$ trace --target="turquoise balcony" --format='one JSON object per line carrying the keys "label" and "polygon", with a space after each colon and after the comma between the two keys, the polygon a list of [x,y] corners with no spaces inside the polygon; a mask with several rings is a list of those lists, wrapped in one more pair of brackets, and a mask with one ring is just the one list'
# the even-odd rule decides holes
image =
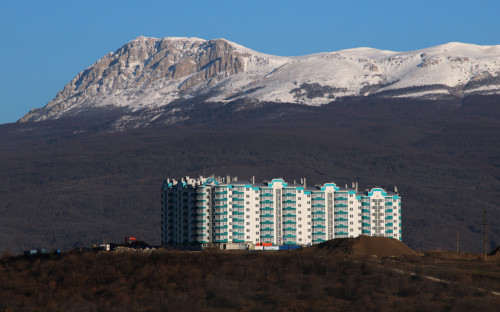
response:
{"label": "turquoise balcony", "polygon": [[370,217],[368,216],[362,216],[362,219],[365,220],[370,220]]}
{"label": "turquoise balcony", "polygon": [[365,227],[370,227],[370,224],[368,223],[362,223],[362,226]]}
{"label": "turquoise balcony", "polygon": [[336,236],[343,235],[348,235],[348,233],[346,232],[340,231],[342,232],[336,232],[335,234]]}
{"label": "turquoise balcony", "polygon": [[349,213],[346,211],[338,211],[333,213],[336,215],[345,215],[343,214],[347,215]]}
{"label": "turquoise balcony", "polygon": [[348,228],[348,226],[346,225],[338,225],[334,226],[334,228]]}
{"label": "turquoise balcony", "polygon": [[297,209],[294,207],[285,207],[281,210],[286,211],[293,211]]}
{"label": "turquoise balcony", "polygon": [[348,219],[346,218],[341,217],[341,218],[334,219],[334,221],[348,221]]}
{"label": "turquoise balcony", "polygon": [[322,221],[326,221],[326,219],[324,218],[315,218],[311,220],[314,222]]}
{"label": "turquoise balcony", "polygon": [[274,195],[271,193],[265,193],[260,195],[262,197],[271,197]]}
{"label": "turquoise balcony", "polygon": [[233,225],[233,229],[244,229],[244,226],[240,225]]}
{"label": "turquoise balcony", "polygon": [[244,215],[244,212],[234,211],[233,210],[233,215]]}
{"label": "turquoise balcony", "polygon": [[364,206],[370,206],[370,203],[366,202],[362,202],[361,205]]}
{"label": "turquoise balcony", "polygon": [[266,217],[273,218],[274,216],[274,215],[266,213],[266,214],[259,215],[261,216],[259,217],[265,218]]}
{"label": "turquoise balcony", "polygon": [[215,243],[228,243],[228,239],[222,239],[220,240],[215,240]]}
{"label": "turquoise balcony", "polygon": [[391,202],[387,202],[386,201],[385,206],[391,206],[394,204]]}
{"label": "turquoise balcony", "polygon": [[274,222],[272,221],[263,221],[259,223],[263,224],[274,224]]}
{"label": "turquoise balcony", "polygon": [[233,235],[239,236],[243,236],[245,234],[243,233],[237,232],[233,232]]}
{"label": "turquoise balcony", "polygon": [[314,232],[311,234],[316,235],[326,235],[326,233],[324,232],[318,231],[320,232]]}
{"label": "turquoise balcony", "polygon": [[334,205],[334,207],[339,208],[345,208],[349,206],[345,204],[336,204],[338,205]]}
{"label": "turquoise balcony", "polygon": [[262,232],[263,231],[274,231],[274,229],[272,228],[263,228],[259,230]]}
{"label": "turquoise balcony", "polygon": [[295,224],[297,223],[294,221],[285,221],[282,223],[288,225]]}
{"label": "turquoise balcony", "polygon": [[323,211],[316,211],[312,212],[312,214],[325,214],[325,212]]}
{"label": "turquoise balcony", "polygon": [[215,215],[217,216],[222,215],[226,215],[229,213],[226,211],[224,212],[216,212]]}
{"label": "turquoise balcony", "polygon": [[224,225],[222,226],[216,226],[213,228],[218,229],[224,229],[228,228],[228,225]]}
{"label": "turquoise balcony", "polygon": [[283,197],[294,197],[297,195],[293,193],[285,193],[284,192]]}
{"label": "turquoise balcony", "polygon": [[264,235],[259,236],[262,238],[274,238],[274,235],[266,234]]}
{"label": "turquoise balcony", "polygon": [[313,239],[312,242],[315,243],[319,243],[327,241],[324,239],[319,238],[317,239]]}
{"label": "turquoise balcony", "polygon": [[370,231],[368,230],[364,230],[363,228],[362,233],[365,234],[370,234]]}
{"label": "turquoise balcony", "polygon": [[296,231],[296,228],[288,227],[287,228],[283,228],[283,231]]}
{"label": "turquoise balcony", "polygon": [[325,207],[325,205],[323,204],[314,204],[310,207]]}
{"label": "turquoise balcony", "polygon": [[271,200],[270,200],[263,200],[259,202],[262,204],[271,204],[275,202]]}
{"label": "turquoise balcony", "polygon": [[236,243],[243,243],[246,241],[242,239],[233,239],[233,242]]}
{"label": "turquoise balcony", "polygon": [[241,201],[242,202],[246,200],[243,198],[234,198],[231,200],[236,201]]}
{"label": "turquoise balcony", "polygon": [[312,228],[326,228],[326,226],[324,225],[313,225]]}
{"label": "turquoise balcony", "polygon": [[287,217],[294,218],[297,216],[295,214],[291,214],[289,213],[284,215],[283,214],[283,218]]}
{"label": "turquoise balcony", "polygon": [[228,232],[225,232],[221,233],[215,233],[216,236],[224,236],[228,235]]}
{"label": "turquoise balcony", "polygon": [[242,191],[238,191],[234,190],[233,193],[234,194],[244,194],[244,192]]}
{"label": "turquoise balcony", "polygon": [[335,198],[335,200],[341,201],[345,201],[349,198],[343,197],[337,197],[339,198]]}
{"label": "turquoise balcony", "polygon": [[272,211],[274,209],[270,207],[261,207],[260,210],[268,210]]}

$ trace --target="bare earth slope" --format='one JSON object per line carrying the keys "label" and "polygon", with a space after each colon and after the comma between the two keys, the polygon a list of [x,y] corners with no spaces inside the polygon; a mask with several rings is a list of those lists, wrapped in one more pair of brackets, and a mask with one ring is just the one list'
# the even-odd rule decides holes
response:
{"label": "bare earth slope", "polygon": [[325,251],[328,253],[337,254],[350,255],[358,257],[370,256],[385,257],[417,256],[419,254],[397,239],[381,237],[360,236],[356,238],[342,238],[331,240],[318,244],[316,248],[320,250]]}

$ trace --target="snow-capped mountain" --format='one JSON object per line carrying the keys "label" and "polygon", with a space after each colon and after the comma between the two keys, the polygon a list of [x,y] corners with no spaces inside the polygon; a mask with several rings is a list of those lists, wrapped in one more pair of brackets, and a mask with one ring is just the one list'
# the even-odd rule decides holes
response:
{"label": "snow-capped mountain", "polygon": [[[97,108],[120,108],[130,112],[148,111],[146,119],[153,120],[173,107],[168,104],[184,102],[226,102],[238,99],[246,99],[257,102],[281,102],[311,105],[322,105],[344,97],[356,96],[409,97],[436,98],[474,94],[500,94],[500,46],[482,46],[460,43],[452,43],[410,52],[396,52],[365,48],[359,48],[294,57],[285,57],[263,54],[224,39],[206,40],[195,38],[156,38],[138,37],[114,52],[108,54],[80,73],[43,108],[32,110],[22,118],[20,122],[45,120],[74,115]],[[126,117],[120,122],[126,122]]]}

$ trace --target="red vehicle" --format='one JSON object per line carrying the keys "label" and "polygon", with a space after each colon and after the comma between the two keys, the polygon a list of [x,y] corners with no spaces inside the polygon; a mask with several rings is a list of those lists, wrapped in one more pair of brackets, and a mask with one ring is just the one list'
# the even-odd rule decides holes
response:
{"label": "red vehicle", "polygon": [[133,242],[137,242],[137,239],[134,237],[126,237],[125,239],[125,243],[128,244],[132,243]]}

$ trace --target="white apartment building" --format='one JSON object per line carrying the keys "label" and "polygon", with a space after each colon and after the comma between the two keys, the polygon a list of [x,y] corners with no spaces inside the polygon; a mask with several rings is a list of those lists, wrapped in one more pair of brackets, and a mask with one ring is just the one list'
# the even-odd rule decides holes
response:
{"label": "white apartment building", "polygon": [[256,183],[254,178],[250,181],[240,181],[235,177],[200,177],[196,179],[185,177],[179,180],[169,179],[165,180],[162,187],[162,245],[186,248],[197,248],[220,244],[238,244],[245,245],[263,243],[271,243],[275,245],[310,245],[337,238],[355,237],[362,235],[391,237],[401,240],[401,199],[395,186],[394,193],[377,187],[363,192],[358,191],[357,183],[353,183],[351,187],[341,187],[333,183],[327,183],[321,186],[306,187],[306,179],[302,179],[300,184],[289,184],[281,178],[262,183]]}

